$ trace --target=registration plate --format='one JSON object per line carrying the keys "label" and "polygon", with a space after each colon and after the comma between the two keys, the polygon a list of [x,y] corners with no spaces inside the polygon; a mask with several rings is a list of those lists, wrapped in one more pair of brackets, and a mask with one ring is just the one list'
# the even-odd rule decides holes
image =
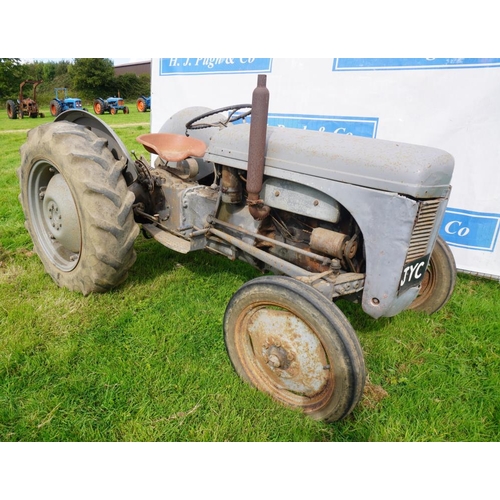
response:
{"label": "registration plate", "polygon": [[422,280],[425,274],[426,269],[429,262],[430,254],[425,256],[408,263],[404,267],[401,275],[399,288],[398,293],[401,293],[409,288],[413,287],[419,284]]}

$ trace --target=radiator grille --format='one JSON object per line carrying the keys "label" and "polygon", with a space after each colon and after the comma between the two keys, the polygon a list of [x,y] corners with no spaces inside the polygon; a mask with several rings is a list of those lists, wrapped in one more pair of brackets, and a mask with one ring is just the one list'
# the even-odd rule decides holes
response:
{"label": "radiator grille", "polygon": [[413,231],[408,252],[406,258],[406,263],[410,262],[425,255],[430,237],[434,227],[438,209],[442,200],[438,199],[434,200],[420,202],[415,225]]}

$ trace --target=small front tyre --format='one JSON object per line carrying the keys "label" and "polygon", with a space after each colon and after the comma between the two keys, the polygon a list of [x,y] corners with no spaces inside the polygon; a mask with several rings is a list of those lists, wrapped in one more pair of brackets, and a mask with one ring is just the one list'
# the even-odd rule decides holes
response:
{"label": "small front tyre", "polygon": [[20,201],[24,211],[25,225],[33,241],[34,247],[48,273],[58,285],[87,295],[92,292],[103,292],[115,287],[124,281],[135,259],[134,242],[139,232],[133,213],[134,195],[129,191],[122,173],[124,166],[123,161],[116,160],[107,146],[107,142],[86,128],[71,122],[62,121],[42,125],[31,130],[26,143],[21,148],[21,166],[18,170],[21,188]]}
{"label": "small front tyre", "polygon": [[250,281],[244,285],[234,294],[227,307],[224,319],[224,332],[226,347],[233,366],[242,379],[287,406],[300,409],[315,420],[333,421],[339,420],[350,414],[362,397],[366,376],[362,350],[353,328],[338,307],[312,287],[292,278],[280,276],[263,276]]}
{"label": "small front tyre", "polygon": [[450,299],[455,286],[457,272],[454,257],[449,247],[442,237],[438,237],[435,244],[433,251],[417,297],[408,309],[416,311],[426,312],[428,314],[433,314],[442,308]]}

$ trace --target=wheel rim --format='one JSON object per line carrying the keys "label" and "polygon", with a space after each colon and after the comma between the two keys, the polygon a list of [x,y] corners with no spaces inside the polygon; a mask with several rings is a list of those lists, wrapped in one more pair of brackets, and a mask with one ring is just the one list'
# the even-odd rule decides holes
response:
{"label": "wheel rim", "polygon": [[238,353],[247,374],[255,386],[288,405],[310,409],[320,407],[330,399],[334,389],[334,373],[326,352],[319,338],[314,332],[311,326],[291,311],[276,304],[260,303],[246,308],[238,318],[235,334],[235,342]]}
{"label": "wheel rim", "polygon": [[415,300],[412,304],[412,307],[418,307],[422,303],[426,302],[433,294],[435,288],[437,284],[437,278],[436,273],[433,268],[433,261],[432,256],[421,283],[420,290]]}
{"label": "wheel rim", "polygon": [[141,101],[139,101],[138,104],[138,109],[140,112],[144,112],[145,108],[145,103]]}
{"label": "wheel rim", "polygon": [[70,271],[75,268],[79,260],[81,249],[81,234],[80,223],[75,203],[68,185],[62,176],[52,164],[42,160],[34,164],[30,172],[28,200],[33,229],[45,255],[51,260],[53,264],[63,271]]}

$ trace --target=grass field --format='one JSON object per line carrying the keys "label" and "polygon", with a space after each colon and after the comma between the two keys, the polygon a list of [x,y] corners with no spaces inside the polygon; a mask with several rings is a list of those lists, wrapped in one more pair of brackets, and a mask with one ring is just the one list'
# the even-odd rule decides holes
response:
{"label": "grass field", "polygon": [[[391,319],[372,320],[356,305],[339,303],[358,333],[364,351],[369,377],[364,399],[348,419],[332,424],[313,421],[245,385],[234,373],[226,353],[222,333],[222,320],[227,301],[242,284],[259,274],[246,264],[203,253],[178,254],[140,236],[135,243],[138,257],[125,284],[110,293],[86,297],[58,288],[44,271],[23,224],[16,170],[19,164],[19,148],[25,140],[26,129],[54,120],[46,109],[46,119],[8,120],[5,111],[0,116],[0,325],[0,437],[2,441],[197,441],[350,442],[448,441],[487,442],[500,440],[500,283],[460,274],[454,296],[445,308],[433,316],[408,312]],[[143,152],[135,137],[149,131],[149,113],[139,114],[132,102],[129,114],[103,115],[129,149]]]}

